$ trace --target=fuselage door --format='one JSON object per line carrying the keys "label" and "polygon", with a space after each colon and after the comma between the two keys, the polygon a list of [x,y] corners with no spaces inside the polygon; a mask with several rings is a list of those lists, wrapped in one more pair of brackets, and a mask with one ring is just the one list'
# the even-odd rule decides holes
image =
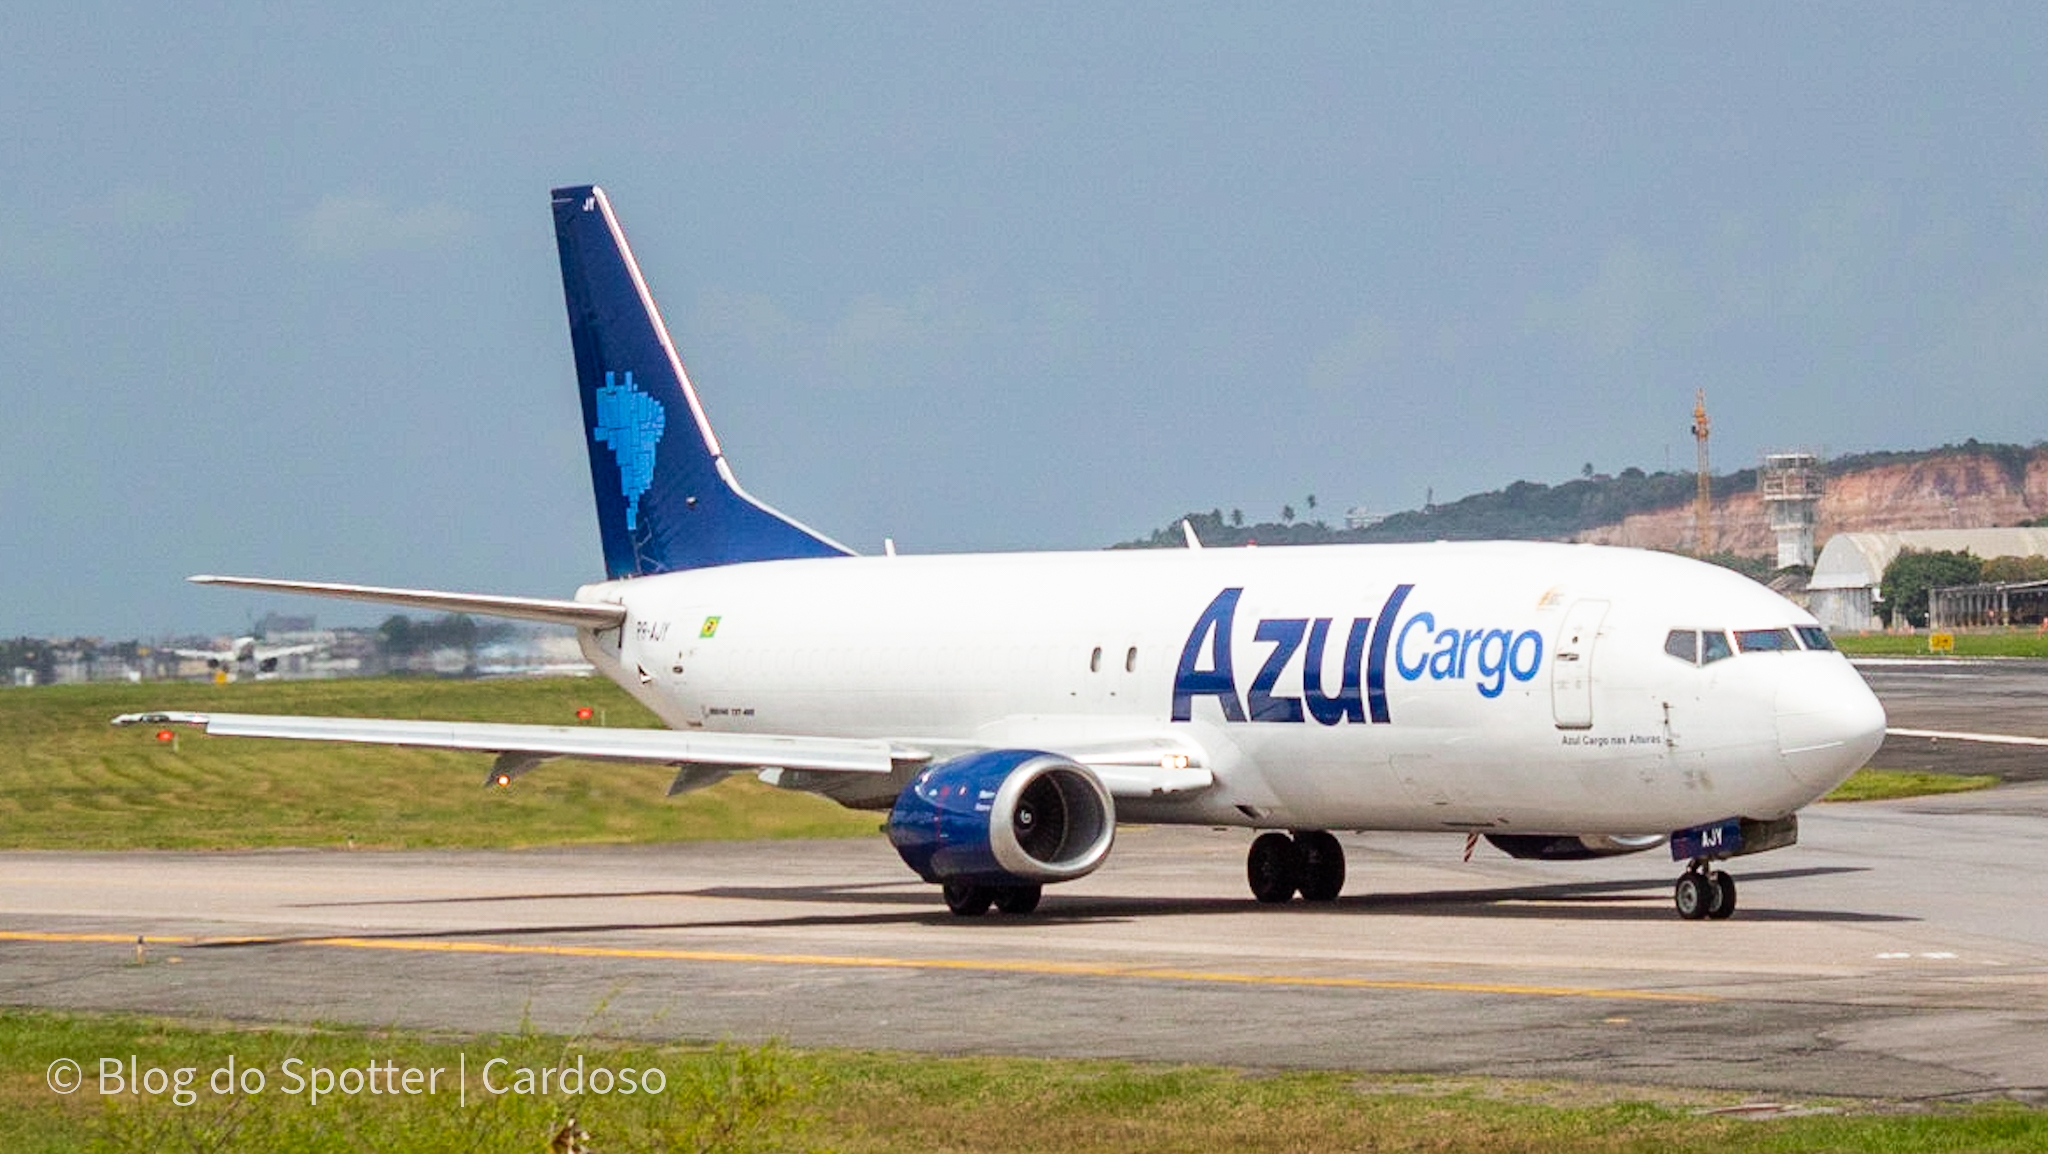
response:
{"label": "fuselage door", "polygon": [[1596,637],[1610,602],[1599,600],[1582,600],[1574,603],[1567,612],[1556,641],[1553,662],[1553,706],[1556,725],[1562,729],[1589,729],[1593,722],[1592,668]]}

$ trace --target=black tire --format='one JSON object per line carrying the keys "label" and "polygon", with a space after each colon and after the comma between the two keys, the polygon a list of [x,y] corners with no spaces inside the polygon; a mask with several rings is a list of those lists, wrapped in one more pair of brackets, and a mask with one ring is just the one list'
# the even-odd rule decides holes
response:
{"label": "black tire", "polygon": [[1042,886],[1037,884],[997,887],[993,894],[993,904],[996,910],[1007,915],[1024,915],[1032,913],[1039,905],[1042,894]]}
{"label": "black tire", "polygon": [[1247,878],[1254,896],[1260,902],[1274,904],[1285,903],[1293,897],[1300,884],[1300,868],[1295,842],[1289,835],[1279,832],[1268,832],[1255,839],[1249,851],[1247,861]]}
{"label": "black tire", "polygon": [[1708,876],[1713,886],[1713,898],[1705,914],[1709,919],[1724,920],[1732,916],[1735,911],[1737,902],[1737,893],[1734,879],[1725,872],[1715,871]]}
{"label": "black tire", "polygon": [[1674,892],[1674,903],[1680,917],[1686,920],[1700,920],[1706,917],[1715,900],[1713,883],[1705,874],[1689,870],[1678,879]]}
{"label": "black tire", "polygon": [[1346,866],[1343,848],[1335,836],[1325,831],[1303,831],[1293,835],[1299,874],[1299,892],[1306,902],[1333,902],[1342,891],[1346,876]]}
{"label": "black tire", "polygon": [[954,915],[964,917],[979,917],[987,912],[995,898],[995,891],[992,887],[963,883],[947,882],[942,888],[947,906]]}

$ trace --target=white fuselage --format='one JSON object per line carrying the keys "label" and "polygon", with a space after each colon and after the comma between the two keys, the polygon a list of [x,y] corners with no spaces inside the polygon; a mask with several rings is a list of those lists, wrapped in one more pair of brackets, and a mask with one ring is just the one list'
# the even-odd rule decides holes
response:
{"label": "white fuselage", "polygon": [[[1284,828],[1445,830],[1569,834],[1667,832],[1735,816],[1775,819],[1817,798],[1864,763],[1882,739],[1884,713],[1849,662],[1829,648],[1743,653],[1701,665],[1666,652],[1671,630],[1746,631],[1813,626],[1814,618],[1748,578],[1697,561],[1633,550],[1526,542],[852,558],[749,563],[586,586],[578,600],[618,602],[630,612],[624,627],[580,634],[586,655],[675,729],[885,738],[928,745],[1044,748],[1174,735],[1198,747],[1217,784],[1188,798],[1118,802],[1121,819]],[[1321,669],[1307,672],[1309,638],[1321,633]]]}

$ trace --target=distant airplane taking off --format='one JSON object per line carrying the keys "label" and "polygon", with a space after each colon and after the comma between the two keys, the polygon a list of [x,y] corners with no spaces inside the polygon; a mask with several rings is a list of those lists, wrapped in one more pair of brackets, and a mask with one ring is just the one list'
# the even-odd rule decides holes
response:
{"label": "distant airplane taking off", "polygon": [[757,500],[739,487],[602,190],[575,186],[554,191],[553,209],[607,578],[561,600],[228,577],[192,580],[574,625],[587,658],[673,727],[667,731],[191,713],[130,714],[118,723],[197,723],[213,734],[381,743],[492,752],[500,784],[554,757],[672,764],[675,795],[748,770],[770,784],[889,813],[887,834],[906,862],[960,915],[1033,910],[1045,885],[1087,876],[1107,859],[1118,821],[1251,828],[1247,880],[1259,901],[1335,900],[1347,878],[1337,831],[1434,831],[1485,839],[1515,858],[1580,859],[1668,846],[1685,867],[1674,900],[1684,918],[1726,918],[1736,907],[1736,883],[1713,863],[1794,843],[1797,812],[1861,767],[1882,741],[1886,719],[1876,698],[1810,615],[1750,579],[1697,560],[1620,548],[1515,542],[864,558]]}
{"label": "distant airplane taking off", "polygon": [[218,650],[174,649],[175,654],[181,658],[204,661],[210,671],[230,675],[248,673],[260,676],[277,673],[281,660],[288,657],[314,653],[321,647],[315,643],[287,646],[262,646],[254,636],[235,638],[229,648]]}

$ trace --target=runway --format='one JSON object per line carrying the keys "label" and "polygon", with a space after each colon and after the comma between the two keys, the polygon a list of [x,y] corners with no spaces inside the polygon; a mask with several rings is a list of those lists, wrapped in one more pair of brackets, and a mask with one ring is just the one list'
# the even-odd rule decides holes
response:
{"label": "runway", "polygon": [[[880,839],[529,851],[0,854],[0,1004],[490,1032],[519,1028],[657,1038],[766,1040],[928,1052],[1069,1056],[1712,1086],[1776,1095],[2048,1096],[2048,931],[2032,849],[2048,815],[2048,780],[1967,795],[1809,808],[1798,847],[1733,862],[1742,905],[1731,922],[1684,923],[1670,909],[1675,866],[1662,851],[1585,863],[1513,862],[1484,846],[1466,863],[1456,835],[1344,835],[1353,880],[1335,906],[1260,907],[1244,888],[1245,832],[1126,827],[1101,872],[1049,891],[1037,916],[955,920]],[[2008,711],[2048,682],[2007,670],[1992,680]],[[1931,683],[1904,672],[1871,678],[1887,696]]]}
{"label": "runway", "polygon": [[[2048,739],[2048,660],[1922,658],[1918,659],[1861,659],[1855,663],[1885,706],[1891,727],[2001,734]],[[2048,780],[2048,749],[1891,736],[1870,764],[1891,769],[1960,773],[1991,773],[2011,782]]]}

